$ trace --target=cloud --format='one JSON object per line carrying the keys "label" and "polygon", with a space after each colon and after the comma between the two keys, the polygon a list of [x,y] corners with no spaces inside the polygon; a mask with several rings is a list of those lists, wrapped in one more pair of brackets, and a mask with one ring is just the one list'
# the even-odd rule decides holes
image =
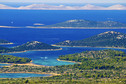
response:
{"label": "cloud", "polygon": [[32,24],[35,25],[44,25],[46,24],[37,23]]}
{"label": "cloud", "polygon": [[121,4],[114,5],[107,7],[97,6],[89,4],[82,6],[69,6],[61,5],[57,6],[44,4],[33,4],[26,6],[22,6],[15,8],[17,7],[11,7],[1,4],[0,5],[0,9],[11,9],[26,10],[126,10],[126,6],[120,5]]}
{"label": "cloud", "polygon": [[61,5],[57,6],[52,5],[40,4],[31,4],[33,5],[26,6],[22,6],[16,9],[25,9],[38,10],[76,10],[76,8],[74,7]]}
{"label": "cloud", "polygon": [[0,4],[0,9],[16,9],[13,7],[8,6],[1,4]]}
{"label": "cloud", "polygon": [[84,6],[79,7],[81,6],[67,6],[61,5],[57,6],[42,4],[31,4],[33,5],[26,6],[22,6],[16,9],[25,9],[38,10],[100,10],[104,9],[104,7],[96,6],[88,4]]}
{"label": "cloud", "polygon": [[118,4],[116,5],[114,5],[107,8],[109,10],[126,10],[126,6],[125,6]]}
{"label": "cloud", "polygon": [[81,7],[80,6],[80,10],[104,10],[106,8],[102,7],[89,4],[86,5]]}

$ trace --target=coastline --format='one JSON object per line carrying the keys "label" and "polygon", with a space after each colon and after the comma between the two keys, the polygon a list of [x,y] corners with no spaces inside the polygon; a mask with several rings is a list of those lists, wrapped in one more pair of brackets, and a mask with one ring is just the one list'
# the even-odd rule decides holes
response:
{"label": "coastline", "polygon": [[46,27],[42,26],[44,27],[38,26],[39,27],[30,26],[26,26],[26,28],[44,28],[42,29],[46,28],[50,29],[48,28],[53,29],[126,29],[126,27]]}
{"label": "coastline", "polygon": [[43,49],[33,50],[29,50],[19,51],[15,52],[17,51],[11,52],[5,52],[8,53],[21,53],[29,51],[53,51],[62,50],[62,48],[58,48],[60,49]]}
{"label": "coastline", "polygon": [[0,63],[1,64],[11,64],[7,66],[3,66],[6,67],[10,67],[14,65],[21,65],[34,66],[44,67],[48,67],[50,66],[39,65],[32,63],[32,59],[29,63],[20,64],[12,63]]}
{"label": "coastline", "polygon": [[51,46],[63,47],[83,47],[87,48],[85,47],[90,48],[88,47],[92,48],[90,47],[97,48],[108,48],[121,49],[126,49],[126,48],[120,47],[101,47],[95,46],[97,47],[89,46],[69,46],[57,45],[53,45]]}
{"label": "coastline", "polygon": [[26,26],[22,27],[18,26],[0,26],[0,28],[34,28],[47,29],[126,29],[126,27],[47,27],[45,26],[46,27],[42,26],[36,26],[38,27],[32,26]]}
{"label": "coastline", "polygon": [[79,64],[83,64],[81,62],[71,61],[64,60],[56,59],[58,61],[70,62]]}
{"label": "coastline", "polygon": [[[0,63],[1,64],[9,64],[11,65],[3,66],[4,67],[10,67],[14,65],[23,65],[34,66],[38,66],[45,67],[44,65],[38,65],[31,62],[33,61],[28,62],[30,63],[19,64],[13,63]],[[46,66],[46,68],[47,67],[49,66]]]}
{"label": "coastline", "polygon": [[28,73],[41,74],[52,74],[54,76],[55,75],[59,75],[61,74],[52,73],[40,72],[3,72],[6,73]]}
{"label": "coastline", "polygon": [[30,61],[30,63],[20,64],[13,64],[10,66],[17,65],[24,65],[33,66],[46,67],[50,67],[48,66],[42,65],[38,65],[31,62],[33,61]]}
{"label": "coastline", "polygon": [[[6,71],[8,72],[0,72],[1,73],[27,73],[40,74],[50,74],[50,76],[44,76],[46,77],[50,77],[60,75],[62,74],[52,73],[40,72],[10,72]],[[14,65],[21,65],[19,66],[24,65],[32,66],[43,67],[49,67],[51,66],[38,65],[31,62],[33,61],[30,61],[30,63],[23,64],[19,64],[9,63],[0,63],[3,64],[10,64],[12,65],[4,66],[2,67],[10,67]],[[0,78],[0,79],[4,79],[4,78]],[[26,78],[28,78],[27,76]],[[6,79],[7,78],[5,78],[5,79]]]}
{"label": "coastline", "polygon": [[[62,74],[52,73],[40,72],[2,72],[3,73],[27,73],[40,74],[49,74],[51,76],[43,76],[46,77],[58,76]],[[7,78],[0,78],[1,79],[9,79]],[[28,78],[30,77],[26,77],[24,78]],[[0,72],[0,73],[1,73],[1,72]]]}
{"label": "coastline", "polygon": [[0,43],[0,45],[6,45],[13,44],[15,43]]}
{"label": "coastline", "polygon": [[25,27],[21,27],[9,26],[0,26],[0,28],[23,28]]}

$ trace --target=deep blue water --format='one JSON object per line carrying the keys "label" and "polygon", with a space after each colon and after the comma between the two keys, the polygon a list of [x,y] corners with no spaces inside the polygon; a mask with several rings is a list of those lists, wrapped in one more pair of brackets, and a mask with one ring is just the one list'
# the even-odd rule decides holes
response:
{"label": "deep blue water", "polygon": [[[0,10],[0,25],[22,26],[26,26],[31,25],[31,26],[35,23],[42,23],[46,25],[52,24],[65,21],[67,20],[76,19],[82,19],[98,21],[111,20],[117,21],[121,22],[126,23],[126,11],[87,11],[51,11],[29,10]],[[113,31],[121,32],[126,34],[126,29],[29,29],[26,28],[18,29],[0,28],[0,39],[5,39],[14,43],[13,45],[3,45],[1,46],[11,47],[19,45],[27,42],[28,41],[40,41],[45,43],[52,44],[66,40],[78,40],[90,37],[97,34],[112,30]],[[63,47],[63,50],[57,51],[30,51],[23,53],[13,53],[9,54],[12,55],[22,57],[27,57],[32,59],[35,64],[50,66],[63,65],[73,64],[75,63],[67,62],[57,61],[58,56],[68,54],[76,53],[88,50],[97,50],[106,49],[104,48],[95,48],[89,47],[91,48],[75,47]],[[121,50],[126,52],[126,49],[118,49],[116,50]],[[12,75],[15,77],[18,75],[14,74]],[[15,23],[11,24],[12,20]],[[25,77],[23,74],[22,77]],[[5,76],[7,75],[9,74],[5,74]]]}
{"label": "deep blue water", "polygon": [[[35,23],[41,23],[47,25],[54,24],[60,22],[67,21],[65,20],[78,19],[82,19],[96,21],[104,21],[108,20],[117,21],[121,22],[126,23],[126,19],[125,21],[126,15],[126,10],[122,10],[116,11],[118,10],[107,10],[109,11],[103,10],[74,10],[75,11],[69,10],[63,10],[59,11],[55,10],[0,10],[0,25],[4,25],[17,26],[31,26]],[[13,24],[11,23],[12,21],[13,23]]]}
{"label": "deep blue water", "polygon": [[0,73],[0,78],[19,78],[32,77],[42,77],[45,76],[43,77],[48,76],[52,76],[49,74],[39,74],[27,73]]}
{"label": "deep blue water", "polygon": [[[33,41],[35,40],[50,44],[53,44],[61,41],[68,40],[78,40],[90,37],[91,36],[98,34],[103,32],[110,31],[110,30],[119,32],[126,33],[126,29],[25,29],[27,28],[19,29],[8,29],[1,28],[0,31],[1,31],[0,36],[3,39],[5,39],[15,43],[16,44],[10,45],[2,45],[8,47],[12,47],[17,45],[22,44],[28,41]],[[56,59],[61,55],[70,54],[84,51],[89,50],[97,50],[106,49],[104,48],[92,48],[74,47],[63,47],[63,50],[53,51],[30,51],[23,53],[12,53],[8,55],[12,55],[22,57],[27,57],[32,59],[35,64],[50,66],[62,65],[75,64],[70,62],[57,61]],[[125,49],[121,49],[124,51],[125,51]],[[5,54],[7,54],[6,52]]]}

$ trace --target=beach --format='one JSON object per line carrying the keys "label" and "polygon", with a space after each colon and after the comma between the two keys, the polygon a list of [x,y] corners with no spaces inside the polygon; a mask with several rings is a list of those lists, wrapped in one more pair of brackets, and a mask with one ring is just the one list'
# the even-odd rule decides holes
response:
{"label": "beach", "polygon": [[59,61],[70,62],[81,64],[83,64],[81,62],[71,61],[63,60],[57,59],[57,61]]}

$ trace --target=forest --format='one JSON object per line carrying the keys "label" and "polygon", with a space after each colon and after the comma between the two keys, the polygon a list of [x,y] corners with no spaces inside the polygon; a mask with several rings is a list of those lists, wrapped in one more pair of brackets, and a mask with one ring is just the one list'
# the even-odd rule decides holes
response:
{"label": "forest", "polygon": [[0,55],[0,63],[16,63],[20,64],[24,63],[28,63],[32,60],[31,59],[27,58],[18,57],[10,55]]}
{"label": "forest", "polygon": [[70,54],[66,55],[62,55],[57,59],[69,61],[81,62],[81,65],[79,62],[79,64],[77,63],[73,65],[52,66],[36,66],[18,65],[14,65],[10,67],[6,67],[0,68],[0,72],[3,73],[8,72],[12,72],[33,73],[39,73],[54,74],[58,74],[56,75],[52,75],[51,77],[47,77],[27,78],[6,79],[1,80],[5,83],[10,82],[10,84],[16,83],[21,84],[21,82],[27,83],[31,84],[38,83],[56,84],[86,84],[84,83],[90,84],[94,83],[99,84],[125,84],[126,82],[126,53],[121,51],[106,49],[107,50],[91,51],[85,51],[81,53]]}

